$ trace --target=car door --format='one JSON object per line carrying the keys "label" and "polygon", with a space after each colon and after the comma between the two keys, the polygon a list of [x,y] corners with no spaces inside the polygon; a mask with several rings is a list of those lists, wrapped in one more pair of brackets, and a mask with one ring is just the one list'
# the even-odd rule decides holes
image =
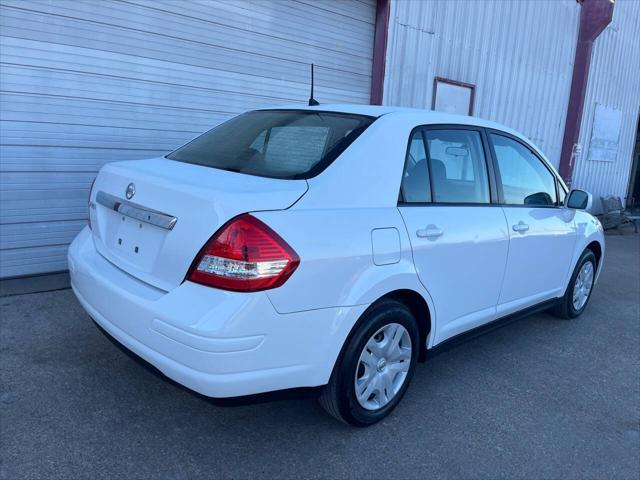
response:
{"label": "car door", "polygon": [[558,195],[559,182],[548,166],[529,145],[514,137],[495,130],[488,133],[495,161],[496,179],[503,210],[507,221],[510,239],[509,252],[503,285],[498,308],[498,315],[507,314],[558,296],[563,293],[565,279],[571,262],[576,239],[573,211],[563,206]]}
{"label": "car door", "polygon": [[494,319],[506,262],[509,239],[504,215],[495,197],[492,203],[492,165],[487,161],[488,151],[483,130],[471,127],[449,126],[430,126],[415,129],[410,138],[401,190],[399,208],[408,231],[418,276],[432,297],[435,307],[435,343]]}

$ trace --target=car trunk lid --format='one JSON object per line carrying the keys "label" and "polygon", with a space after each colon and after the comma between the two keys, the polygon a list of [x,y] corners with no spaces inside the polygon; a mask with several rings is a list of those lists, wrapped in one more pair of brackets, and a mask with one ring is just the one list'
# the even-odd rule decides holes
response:
{"label": "car trunk lid", "polygon": [[93,233],[97,250],[108,260],[129,274],[167,292],[181,283],[195,257],[206,242],[223,224],[240,214],[253,211],[276,210],[286,209],[296,202],[308,189],[306,180],[284,180],[254,176],[159,158],[147,160],[119,162],[106,165],[101,171],[92,190],[90,214]]}

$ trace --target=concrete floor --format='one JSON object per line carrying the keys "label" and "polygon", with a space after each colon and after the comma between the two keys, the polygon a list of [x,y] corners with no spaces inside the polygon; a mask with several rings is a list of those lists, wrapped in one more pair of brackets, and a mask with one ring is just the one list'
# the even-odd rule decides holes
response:
{"label": "concrete floor", "polygon": [[576,321],[563,321],[542,313],[509,325],[443,353],[420,365],[407,395],[392,417],[368,429],[352,429],[330,419],[312,400],[288,400],[224,408],[158,378],[118,350],[99,333],[68,290],[1,298],[0,373],[1,456],[0,478],[309,478],[560,478],[640,478],[640,235],[608,236],[605,269],[586,313]]}

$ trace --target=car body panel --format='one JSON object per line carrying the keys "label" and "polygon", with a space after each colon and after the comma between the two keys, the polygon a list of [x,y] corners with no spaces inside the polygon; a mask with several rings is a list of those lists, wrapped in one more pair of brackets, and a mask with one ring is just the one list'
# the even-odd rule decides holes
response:
{"label": "car body panel", "polygon": [[[439,322],[436,337],[437,343],[494,319],[503,281],[509,247],[509,238],[506,222],[501,208],[496,206],[457,206],[453,205],[429,206],[400,206],[412,247],[414,260],[419,278],[431,295],[436,306],[434,310]],[[441,235],[432,237],[421,237],[419,230],[438,229]]]}
{"label": "car body panel", "polygon": [[[404,289],[414,290],[426,296],[425,290],[417,278],[410,245],[404,224],[397,208],[377,209],[357,209],[305,210],[296,205],[285,212],[259,212],[254,215],[284,237],[301,259],[299,267],[283,286],[266,292],[278,312],[287,313],[341,306],[367,305],[389,292]],[[376,265],[373,258],[371,239],[372,231],[381,228],[395,228],[400,238],[399,261],[383,265]]]}
{"label": "car body panel", "polygon": [[[601,271],[605,247],[601,224],[587,212],[560,207],[548,208],[509,207],[498,204],[409,206],[397,205],[409,137],[414,127],[428,125],[467,125],[506,132],[526,143],[549,165],[548,160],[522,135],[497,123],[474,118],[419,110],[369,106],[324,105],[320,107],[286,106],[282,109],[321,110],[370,115],[378,117],[324,172],[306,180],[280,180],[235,173],[164,159],[112,163],[102,168],[89,199],[92,230],[84,229],[69,247],[69,259],[72,287],[84,309],[113,337],[181,384],[206,395],[224,397],[259,393],[278,389],[326,384],[347,337],[368,307],[382,297],[399,290],[415,292],[423,298],[429,309],[427,347],[546,299],[562,297],[580,255],[591,242],[597,242],[602,252],[597,274]],[[223,224],[242,213],[250,213],[276,232],[298,255],[301,263],[284,284],[264,292],[232,292],[193,283],[184,278],[200,249]],[[125,199],[129,184],[134,182],[136,193],[129,201],[178,219],[170,230],[131,219],[96,202],[98,191]],[[444,232],[434,240],[417,236],[416,232],[433,224]],[[526,220],[532,228],[525,234],[513,231],[512,225]],[[124,235],[123,248],[141,247],[138,252],[117,250]]]}
{"label": "car body panel", "polygon": [[[148,160],[117,162],[104,166],[95,182],[92,193],[90,215],[97,248],[104,257],[135,277],[168,292],[182,282],[195,256],[209,238],[226,222],[237,215],[254,210],[284,209],[297,201],[308,189],[305,180],[281,180],[247,175],[158,158]],[[96,198],[101,191],[124,202],[127,186],[135,185],[135,195],[129,200],[142,207],[165,213],[177,219],[172,229],[165,229],[119,213],[101,204]]]}
{"label": "car body panel", "polygon": [[594,283],[597,283],[604,264],[606,247],[603,225],[596,217],[585,211],[577,210],[573,210],[575,216],[574,221],[576,229],[576,240],[569,269],[563,283],[563,290],[561,295],[564,295],[571,276],[584,250],[591,244],[595,242],[601,250]]}
{"label": "car body panel", "polygon": [[[576,230],[574,220],[575,211],[562,207],[540,208],[530,208],[523,206],[502,206],[507,221],[510,240],[508,261],[498,308],[498,314],[505,315],[561,295],[576,243]],[[514,231],[520,225],[524,225],[529,229],[525,231]]]}
{"label": "car body panel", "polygon": [[105,259],[96,251],[90,230],[86,227],[72,243],[69,250],[69,263],[72,288],[79,301],[92,318],[114,338],[138,355],[155,366],[170,378],[202,394],[215,397],[232,397],[273,390],[326,384],[342,345],[354,324],[367,306],[329,308],[290,314],[277,314],[264,292],[245,294],[214,289],[187,281],[168,293],[147,284],[129,275]]}

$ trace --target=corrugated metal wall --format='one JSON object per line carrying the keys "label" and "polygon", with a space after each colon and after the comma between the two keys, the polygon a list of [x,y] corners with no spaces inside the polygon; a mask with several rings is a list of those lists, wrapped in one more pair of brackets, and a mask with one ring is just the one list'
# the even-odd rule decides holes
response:
{"label": "corrugated metal wall", "polygon": [[209,1],[79,0],[37,1],[0,0],[0,105],[0,277],[65,270],[67,244],[85,223],[88,187],[96,172],[104,162],[161,155],[225,119],[244,110],[285,103],[305,102],[308,97],[309,63],[316,63],[316,98],[323,102],[369,103],[375,10],[375,0],[354,1],[266,0]]}
{"label": "corrugated metal wall", "polygon": [[475,115],[504,124],[525,134],[539,147],[557,167],[559,161],[568,101],[579,22],[580,5],[574,0],[465,1],[432,0],[428,1],[397,0],[392,2],[386,72],[384,104],[431,108],[434,76],[476,84]]}
{"label": "corrugated metal wall", "polygon": [[[574,169],[572,186],[585,189],[594,195],[594,209],[596,213],[601,211],[600,196],[612,195],[626,197],[640,109],[640,2],[632,0],[618,0],[615,5],[613,19],[610,24],[595,41],[580,133],[579,142],[582,146],[582,154],[577,159]],[[622,123],[619,140],[617,158],[615,162],[605,162],[588,160],[595,108],[597,103],[622,111]]]}

